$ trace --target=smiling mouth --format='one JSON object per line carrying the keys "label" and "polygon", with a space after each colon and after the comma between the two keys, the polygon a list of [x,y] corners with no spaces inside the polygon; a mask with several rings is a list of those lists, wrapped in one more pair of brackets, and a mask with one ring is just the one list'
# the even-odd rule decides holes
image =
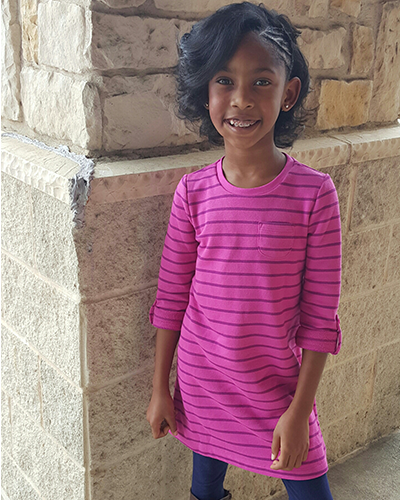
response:
{"label": "smiling mouth", "polygon": [[231,119],[225,121],[231,126],[235,128],[250,128],[259,123],[259,120],[245,120]]}

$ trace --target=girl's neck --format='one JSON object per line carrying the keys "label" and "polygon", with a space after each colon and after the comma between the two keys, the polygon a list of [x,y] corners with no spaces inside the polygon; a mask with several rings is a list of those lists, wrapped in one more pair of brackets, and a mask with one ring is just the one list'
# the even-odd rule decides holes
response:
{"label": "girl's neck", "polygon": [[285,155],[274,146],[269,151],[263,148],[257,151],[239,150],[234,150],[228,147],[225,148],[225,155],[222,166],[225,177],[231,185],[244,188],[250,188],[262,186],[272,181],[281,172],[285,165],[286,161]]}

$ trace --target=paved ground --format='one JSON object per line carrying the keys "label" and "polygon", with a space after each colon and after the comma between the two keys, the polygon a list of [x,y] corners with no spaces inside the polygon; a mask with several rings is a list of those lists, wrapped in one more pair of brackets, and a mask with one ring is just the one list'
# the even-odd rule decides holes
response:
{"label": "paved ground", "polygon": [[[365,450],[330,469],[328,476],[334,500],[400,500],[400,433],[399,431],[374,443]],[[275,500],[287,500],[288,496],[284,494]]]}

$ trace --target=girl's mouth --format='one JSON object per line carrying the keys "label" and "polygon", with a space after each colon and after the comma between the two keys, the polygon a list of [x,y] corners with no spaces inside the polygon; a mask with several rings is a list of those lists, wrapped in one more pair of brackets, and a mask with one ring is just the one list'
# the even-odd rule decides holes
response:
{"label": "girl's mouth", "polygon": [[249,129],[253,127],[260,122],[258,121],[260,120],[248,120],[228,119],[230,120],[225,120],[231,127],[236,128],[245,129]]}

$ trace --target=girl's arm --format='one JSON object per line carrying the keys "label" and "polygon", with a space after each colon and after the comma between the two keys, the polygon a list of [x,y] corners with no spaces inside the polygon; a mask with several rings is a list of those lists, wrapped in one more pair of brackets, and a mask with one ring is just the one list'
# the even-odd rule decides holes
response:
{"label": "girl's arm", "polygon": [[[323,371],[328,354],[309,350],[303,349],[302,359],[296,391],[293,399],[288,409],[279,420],[274,431],[271,452],[271,459],[273,462],[270,469],[277,470],[284,470],[289,471],[294,468],[298,468],[307,457],[309,445],[309,417],[312,411],[317,388]],[[281,453],[277,460],[279,449]]]}
{"label": "girl's arm", "polygon": [[153,437],[156,439],[163,437],[167,434],[169,429],[175,436],[177,432],[175,418],[174,405],[170,394],[169,385],[169,376],[176,347],[181,332],[163,329],[158,329],[156,339],[155,369],[153,380],[153,394],[147,412],[147,419],[151,426]]}

